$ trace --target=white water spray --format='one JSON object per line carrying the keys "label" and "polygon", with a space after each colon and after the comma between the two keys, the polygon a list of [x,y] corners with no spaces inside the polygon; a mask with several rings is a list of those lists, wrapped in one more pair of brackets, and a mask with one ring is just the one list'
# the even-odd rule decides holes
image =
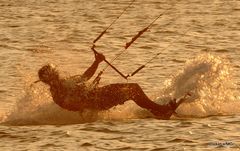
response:
{"label": "white water spray", "polygon": [[[239,112],[240,103],[238,94],[237,93],[233,82],[231,78],[232,69],[230,63],[226,60],[207,54],[205,54],[188,61],[185,66],[184,69],[171,79],[166,81],[166,85],[163,89],[162,94],[156,101],[160,103],[171,98],[179,98],[188,93],[192,94],[184,103],[179,106],[177,112],[180,117],[204,117],[214,115],[224,115],[235,114]],[[14,125],[39,124],[68,124],[89,122],[99,120],[122,120],[132,118],[144,118],[152,115],[148,112],[140,108],[132,102],[126,102],[124,105],[118,106],[108,111],[104,112],[96,113],[92,111],[87,111],[83,113],[73,112],[62,109],[53,102],[47,86],[42,84],[38,84],[29,88],[30,83],[32,81],[31,77],[27,83],[28,87],[25,88],[24,96],[17,102],[15,107],[11,110],[9,114],[5,115],[3,122]]]}
{"label": "white water spray", "polygon": [[[202,117],[214,115],[222,115],[234,114],[238,112],[240,106],[239,97],[237,94],[231,75],[233,71],[230,64],[227,60],[209,54],[205,54],[199,56],[194,59],[187,62],[183,70],[174,77],[166,82],[166,87],[163,93],[165,97],[179,98],[185,95],[186,93],[190,93],[191,97],[183,104],[178,108],[178,114],[186,116],[196,117]],[[160,102],[164,97],[158,99]]]}

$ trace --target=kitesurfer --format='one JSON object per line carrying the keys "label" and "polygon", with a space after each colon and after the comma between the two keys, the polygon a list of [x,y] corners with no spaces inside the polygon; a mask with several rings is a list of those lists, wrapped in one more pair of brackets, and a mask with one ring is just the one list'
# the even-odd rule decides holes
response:
{"label": "kitesurfer", "polygon": [[96,110],[98,111],[107,110],[115,106],[122,104],[128,100],[132,100],[139,106],[148,110],[155,115],[158,119],[169,119],[181,102],[181,99],[177,104],[176,99],[171,100],[168,104],[160,105],[150,100],[137,83],[118,83],[106,85],[101,87],[97,86],[92,86],[88,83],[89,79],[93,76],[99,65],[105,58],[104,54],[99,53],[95,53],[95,60],[89,68],[81,75],[72,76],[67,78],[61,78],[58,71],[54,65],[50,64],[44,65],[38,72],[39,79],[44,83],[49,85],[52,97],[54,102],[61,107],[67,110],[72,111],[82,111],[85,109]]}

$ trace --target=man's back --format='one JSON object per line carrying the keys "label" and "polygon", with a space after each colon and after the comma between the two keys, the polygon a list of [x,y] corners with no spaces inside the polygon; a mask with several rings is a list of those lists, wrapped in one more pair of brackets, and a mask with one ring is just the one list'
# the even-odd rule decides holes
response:
{"label": "man's back", "polygon": [[87,87],[85,82],[81,82],[81,77],[79,76],[74,76],[69,78],[61,79],[59,80],[57,84],[51,85],[51,93],[53,97],[54,102],[64,108],[73,111],[78,111],[87,107],[91,102],[87,101],[89,98],[88,99],[88,94],[90,89]]}

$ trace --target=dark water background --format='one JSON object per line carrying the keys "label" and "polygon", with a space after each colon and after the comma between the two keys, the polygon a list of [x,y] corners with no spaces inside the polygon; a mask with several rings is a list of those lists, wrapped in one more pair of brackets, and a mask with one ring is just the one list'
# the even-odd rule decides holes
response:
{"label": "dark water background", "polygon": [[[46,63],[55,63],[64,76],[82,73],[91,63],[94,58],[90,48],[94,39],[118,16],[130,2],[125,0],[104,0],[100,1],[94,0],[37,0],[0,0],[0,81],[0,119],[2,123],[0,127],[0,150],[7,150],[239,150],[240,145],[239,98],[240,79],[239,75],[240,45],[240,0],[187,0],[183,1],[151,0],[146,1],[138,0],[121,17],[97,43],[97,49],[106,55],[106,58],[110,60],[123,49],[125,44],[139,31],[150,24],[159,14],[164,13],[147,32],[134,43],[114,64],[124,73],[130,73],[150,59],[157,53],[162,52],[156,59],[134,77],[130,78],[128,82],[138,82],[151,98],[167,96],[179,97],[186,91],[191,90],[193,94],[192,102],[187,103],[180,107],[178,111],[180,118],[167,121],[145,118],[148,113],[137,107],[133,102],[129,102],[108,112],[102,113],[98,116],[81,118],[78,113],[64,111],[54,104],[49,95],[47,87],[40,84],[30,88],[30,84],[37,79],[37,70]],[[116,73],[108,67],[102,78],[101,85],[116,82],[126,82]]]}

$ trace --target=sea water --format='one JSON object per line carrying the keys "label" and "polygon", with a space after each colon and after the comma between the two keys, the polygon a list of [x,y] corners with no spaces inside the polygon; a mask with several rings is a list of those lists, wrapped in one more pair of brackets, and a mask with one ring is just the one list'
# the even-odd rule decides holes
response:
{"label": "sea water", "polygon": [[[96,42],[96,49],[105,55],[107,60],[111,60],[119,53],[124,52],[113,64],[122,72],[127,75],[150,60],[158,53],[160,54],[142,70],[126,81],[109,67],[105,70],[100,82],[100,86],[112,83],[123,82],[135,82],[139,84],[151,99],[159,103],[163,103],[173,98],[180,98],[189,93],[188,99],[176,110],[176,114],[169,120],[157,120],[147,111],[137,106],[134,102],[130,101],[106,111],[97,113],[89,111],[82,113],[66,111],[54,103],[49,92],[49,87],[41,83],[31,85],[38,79],[37,70],[47,63],[55,63],[62,76],[69,76],[83,73],[91,64],[94,58],[91,48],[93,40],[114,21],[128,5],[131,2],[126,0],[110,1],[58,0],[40,0],[14,1],[1,0],[0,5],[1,30],[0,37],[0,61],[1,73],[0,102],[1,106],[0,115],[1,124],[0,128],[0,150],[240,150],[239,101],[239,74],[240,2],[236,0],[223,0],[205,1],[195,0],[180,1],[154,0],[148,1],[136,0],[119,19],[115,22],[104,36]],[[125,43],[130,41],[138,32],[149,25],[161,13],[163,14],[151,27],[126,50],[124,50]],[[96,73],[107,67],[103,62]]]}

